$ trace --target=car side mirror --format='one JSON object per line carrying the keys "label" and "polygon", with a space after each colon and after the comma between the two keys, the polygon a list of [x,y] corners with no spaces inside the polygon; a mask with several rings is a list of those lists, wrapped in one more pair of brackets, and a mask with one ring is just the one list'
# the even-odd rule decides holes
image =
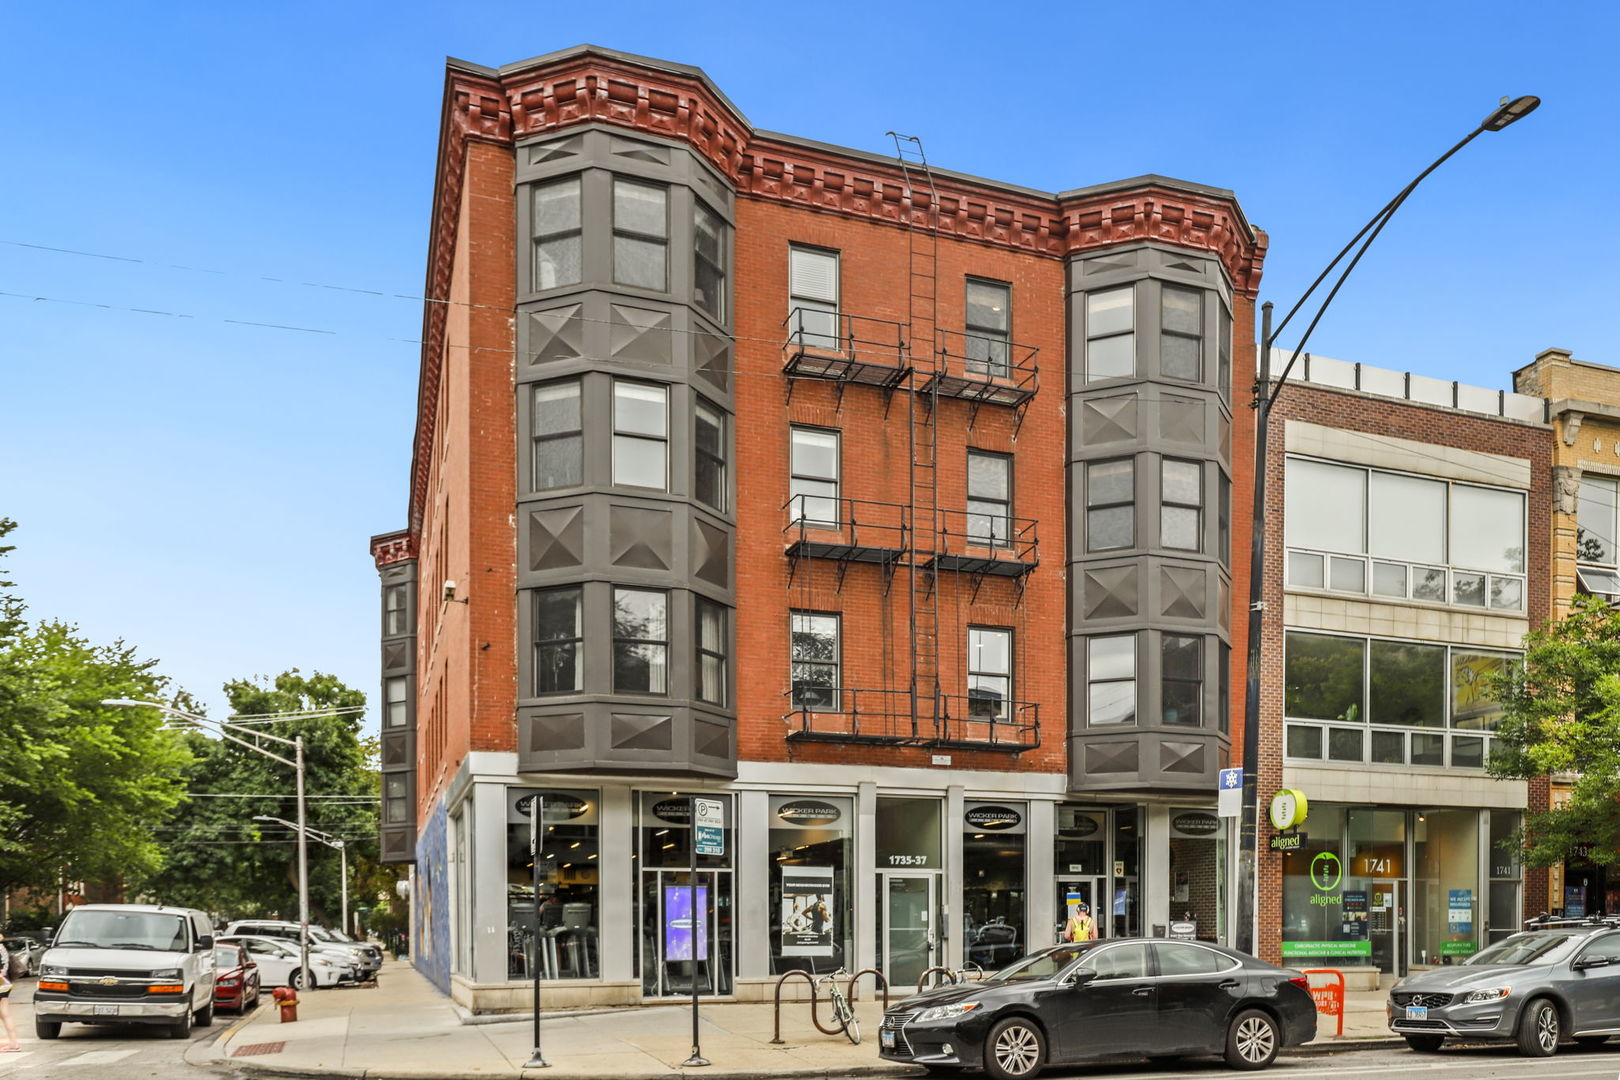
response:
{"label": "car side mirror", "polygon": [[1606,955],[1590,955],[1579,958],[1574,965],[1575,970],[1581,970],[1609,966],[1613,963],[1613,959]]}
{"label": "car side mirror", "polygon": [[203,951],[212,950],[215,946],[215,939],[213,935],[203,935],[197,940],[196,951]]}
{"label": "car side mirror", "polygon": [[1097,972],[1092,969],[1080,969],[1065,977],[1061,985],[1070,989],[1080,989],[1096,978]]}

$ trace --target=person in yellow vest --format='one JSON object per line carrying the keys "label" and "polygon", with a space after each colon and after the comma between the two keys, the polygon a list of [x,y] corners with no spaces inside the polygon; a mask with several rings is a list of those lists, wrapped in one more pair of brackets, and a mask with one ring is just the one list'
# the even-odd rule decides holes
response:
{"label": "person in yellow vest", "polygon": [[1069,908],[1069,916],[1065,925],[1063,937],[1065,942],[1081,942],[1093,940],[1097,937],[1095,923],[1090,913],[1089,905],[1081,902]]}

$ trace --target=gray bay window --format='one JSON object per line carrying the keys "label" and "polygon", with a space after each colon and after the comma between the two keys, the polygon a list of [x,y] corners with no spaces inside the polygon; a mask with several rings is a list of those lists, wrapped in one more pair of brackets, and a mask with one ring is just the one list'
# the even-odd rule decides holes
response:
{"label": "gray bay window", "polygon": [[668,291],[667,259],[669,234],[668,207],[669,192],[667,188],[615,178],[613,185],[613,262],[615,283],[659,291]]}
{"label": "gray bay window", "polygon": [[726,319],[727,229],[724,219],[699,201],[694,201],[693,298],[697,306],[718,321],[722,322]]}
{"label": "gray bay window", "polygon": [[668,389],[660,385],[615,381],[614,388],[613,482],[617,486],[639,487],[661,491],[667,490]]}
{"label": "gray bay window", "polygon": [[540,491],[576,486],[582,484],[583,446],[581,407],[581,385],[578,379],[535,385],[533,392],[532,430],[533,452],[533,490]]}
{"label": "gray bay window", "polygon": [[1203,637],[1165,633],[1161,637],[1161,709],[1164,723],[1183,726],[1202,726],[1203,668]]}
{"label": "gray bay window", "polygon": [[698,699],[720,706],[726,705],[728,636],[727,632],[728,610],[724,607],[699,596],[695,602],[695,630],[697,661],[697,678],[696,695]]}
{"label": "gray bay window", "polygon": [[661,590],[621,588],[614,591],[614,691],[623,693],[667,694],[668,690],[668,593]]}
{"label": "gray bay window", "polygon": [[579,586],[538,590],[534,595],[534,692],[536,696],[576,692],[582,688],[582,668],[580,652],[583,640],[583,592]]}
{"label": "gray bay window", "polygon": [[694,455],[695,476],[693,494],[701,502],[723,513],[727,508],[726,443],[724,417],[721,411],[700,398],[694,408],[695,426]]}
{"label": "gray bay window", "polygon": [[582,274],[581,202],[581,183],[578,175],[534,186],[533,190],[534,248],[533,280],[536,290],[546,290],[580,283]]}
{"label": "gray bay window", "polygon": [[1087,722],[1089,726],[1132,724],[1136,721],[1137,679],[1136,634],[1094,636],[1087,640],[1088,711]]}
{"label": "gray bay window", "polygon": [[1202,506],[1203,500],[1202,467],[1198,462],[1164,458],[1161,463],[1161,545],[1167,548],[1189,551],[1202,551]]}
{"label": "gray bay window", "polygon": [[1089,293],[1086,299],[1085,377],[1087,382],[1134,376],[1136,372],[1136,358],[1134,300],[1134,286],[1126,286]]}
{"label": "gray bay window", "polygon": [[1203,379],[1203,291],[1164,284],[1161,289],[1161,374],[1168,378],[1197,382]]}
{"label": "gray bay window", "polygon": [[1090,553],[1130,548],[1135,545],[1134,459],[1124,458],[1105,461],[1088,462],[1086,466],[1086,550]]}

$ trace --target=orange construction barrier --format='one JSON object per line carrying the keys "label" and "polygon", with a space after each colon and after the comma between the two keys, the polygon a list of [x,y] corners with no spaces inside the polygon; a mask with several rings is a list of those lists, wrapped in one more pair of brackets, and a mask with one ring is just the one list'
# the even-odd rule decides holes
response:
{"label": "orange construction barrier", "polygon": [[1333,969],[1308,969],[1301,972],[1306,976],[1325,976],[1334,980],[1330,985],[1310,985],[1309,991],[1316,1005],[1317,1011],[1321,1014],[1337,1018],[1337,1035],[1342,1037],[1344,1030],[1345,996],[1346,992],[1344,975],[1340,971]]}

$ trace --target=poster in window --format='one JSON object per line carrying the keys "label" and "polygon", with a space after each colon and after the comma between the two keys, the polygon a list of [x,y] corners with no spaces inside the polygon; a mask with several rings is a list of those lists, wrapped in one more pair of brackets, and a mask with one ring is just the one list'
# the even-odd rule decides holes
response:
{"label": "poster in window", "polygon": [[781,879],[781,955],[800,957],[831,957],[833,953],[833,913],[836,909],[832,867],[782,865],[780,869]]}
{"label": "poster in window", "polygon": [[[665,962],[693,961],[694,939],[696,947],[696,960],[707,961],[707,920],[701,917],[694,919],[692,909],[692,888],[686,885],[664,886],[664,958]],[[707,886],[699,886],[697,890],[697,908],[700,913],[707,911]]]}

